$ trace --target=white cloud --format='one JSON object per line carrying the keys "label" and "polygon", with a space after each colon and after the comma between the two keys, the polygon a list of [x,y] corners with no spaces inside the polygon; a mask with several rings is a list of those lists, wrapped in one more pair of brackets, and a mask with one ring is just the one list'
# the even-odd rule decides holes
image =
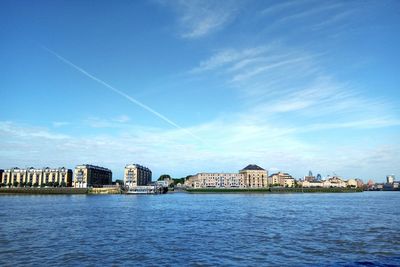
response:
{"label": "white cloud", "polygon": [[181,37],[183,38],[194,39],[202,37],[222,29],[236,17],[239,7],[239,2],[230,0],[226,1],[197,0],[191,1],[186,1],[182,0],[180,1],[168,1],[162,3],[168,5],[175,9],[179,17],[179,23],[182,30]]}
{"label": "white cloud", "polygon": [[53,127],[61,127],[70,125],[70,124],[69,122],[61,121],[56,121],[52,123]]}
{"label": "white cloud", "polygon": [[[1,167],[6,168],[13,166],[67,166],[73,168],[76,164],[89,163],[101,165],[111,168],[114,172],[114,178],[120,178],[124,165],[131,162],[136,162],[149,166],[156,175],[167,172],[179,176],[205,171],[235,171],[250,163],[255,163],[267,168],[273,167],[290,172],[296,176],[300,176],[310,169],[319,169],[329,171],[337,171],[344,175],[354,175],[365,177],[367,172],[376,173],[380,166],[385,168],[398,159],[395,155],[389,162],[377,162],[361,171],[356,165],[366,159],[366,150],[373,158],[368,157],[369,163],[376,159],[375,155],[385,142],[378,146],[367,144],[363,147],[358,144],[340,147],[336,144],[322,144],[303,140],[299,134],[330,130],[351,128],[364,129],[373,127],[378,128],[399,125],[399,121],[389,119],[385,120],[374,119],[363,121],[345,121],[341,123],[321,123],[296,126],[270,121],[261,112],[256,115],[250,112],[246,114],[231,114],[229,118],[222,117],[206,123],[195,125],[186,129],[207,140],[209,145],[198,144],[182,130],[150,128],[136,125],[125,125],[110,134],[88,134],[80,136],[67,136],[54,131],[29,125],[21,125],[10,122],[0,122],[0,159]],[[400,148],[392,147],[390,153],[400,152]]]}
{"label": "white cloud", "polygon": [[191,71],[189,75],[203,76],[208,79],[213,74],[219,79],[225,80],[226,87],[236,88],[241,101],[242,107],[246,110],[245,114],[254,118],[264,117],[270,120],[293,122],[281,117],[288,113],[297,116],[304,123],[318,123],[328,121],[333,124],[342,125],[346,122],[371,120],[382,121],[396,121],[394,107],[387,99],[365,97],[355,86],[347,82],[338,83],[332,76],[325,74],[320,62],[323,53],[313,53],[300,49],[289,48],[276,43],[259,47],[251,47],[240,50],[228,49],[220,51],[203,61]]}
{"label": "white cloud", "polygon": [[310,1],[305,1],[298,0],[294,1],[281,1],[277,4],[272,5],[266,8],[261,11],[261,14],[266,15],[274,15],[278,13],[280,13],[285,10],[292,9],[305,4],[306,3],[310,3]]}
{"label": "white cloud", "polygon": [[113,119],[115,121],[121,123],[126,123],[130,121],[130,117],[126,115],[121,115]]}
{"label": "white cloud", "polygon": [[227,65],[231,63],[239,62],[244,59],[244,60],[248,60],[249,58],[253,58],[268,51],[269,48],[265,46],[257,47],[246,49],[241,50],[229,49],[223,50],[218,52],[209,58],[201,62],[198,67],[194,68],[190,73],[199,73],[216,69]]}

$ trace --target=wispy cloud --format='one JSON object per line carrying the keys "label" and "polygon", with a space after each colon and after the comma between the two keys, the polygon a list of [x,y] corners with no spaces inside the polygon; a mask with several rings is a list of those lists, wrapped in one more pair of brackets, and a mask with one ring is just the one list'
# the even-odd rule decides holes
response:
{"label": "wispy cloud", "polygon": [[117,128],[126,127],[128,123],[130,123],[131,120],[129,116],[125,115],[121,115],[113,118],[101,118],[93,116],[89,117],[83,121],[84,125],[94,128]]}
{"label": "wispy cloud", "polygon": [[303,1],[299,0],[297,1],[282,1],[276,4],[269,6],[261,11],[261,14],[266,15],[276,15],[276,14],[288,9],[290,10],[297,7],[301,6],[307,3],[310,3],[310,1]]}
{"label": "wispy cloud", "polygon": [[304,19],[309,18],[316,15],[320,16],[325,14],[336,10],[343,7],[343,4],[339,3],[328,4],[324,3],[323,5],[317,5],[312,7],[307,10],[299,12],[296,12],[288,15],[282,16],[275,22],[278,23],[284,23],[295,20],[300,20]]}
{"label": "wispy cloud", "polygon": [[130,121],[130,117],[126,115],[121,115],[113,119],[115,121],[121,123],[126,123]]}
{"label": "wispy cloud", "polygon": [[53,127],[62,127],[70,125],[70,122],[60,121],[56,121],[52,123]]}
{"label": "wispy cloud", "polygon": [[218,52],[209,58],[201,62],[200,62],[199,66],[191,70],[192,73],[199,73],[212,70],[223,67],[227,65],[232,63],[239,62],[242,60],[248,60],[256,57],[268,51],[268,47],[264,46],[256,47],[242,50],[226,49]]}
{"label": "wispy cloud", "polygon": [[8,135],[17,136],[21,138],[41,138],[49,140],[62,140],[67,139],[70,137],[68,135],[62,134],[52,133],[46,129],[45,128],[37,127],[31,127],[30,126],[29,131],[25,131],[25,126],[23,125],[17,125],[9,121],[2,121],[4,122],[0,122],[0,129],[3,134]]}
{"label": "wispy cloud", "polygon": [[296,32],[310,33],[318,31],[323,34],[329,34],[329,29],[336,33],[344,31],[356,20],[353,18],[358,18],[366,16],[362,12],[359,3],[351,1],[343,2],[327,2],[304,0],[298,1],[285,1],[275,4],[269,6],[260,12],[262,18],[267,18],[270,22],[263,31],[268,32],[275,31],[278,29],[296,28]]}
{"label": "wispy cloud", "polygon": [[[39,128],[33,125],[22,125],[10,122],[0,122],[1,149],[0,158],[4,168],[16,165],[21,166],[29,165],[40,166],[48,165],[73,167],[78,164],[85,163],[99,164],[113,169],[116,179],[122,174],[123,166],[130,162],[140,162],[152,168],[155,174],[169,172],[173,175],[184,175],[202,171],[235,171],[248,163],[255,162],[266,168],[274,166],[282,170],[290,171],[294,176],[302,176],[309,168],[323,170],[327,172],[334,170],[349,175],[355,175],[367,177],[367,173],[375,173],[368,167],[362,173],[357,166],[359,160],[367,160],[365,152],[371,155],[380,154],[382,146],[387,148],[386,139],[378,143],[355,149],[350,146],[341,146],[337,144],[326,144],[322,146],[317,142],[307,142],[298,137],[298,133],[309,133],[322,130],[354,128],[365,129],[365,127],[383,127],[395,124],[399,125],[399,121],[380,121],[376,120],[349,122],[337,124],[332,123],[296,126],[273,123],[266,121],[262,123],[248,119],[242,114],[237,114],[229,119],[221,118],[205,123],[195,125],[187,129],[205,137],[213,146],[206,148],[196,143],[181,131],[176,129],[149,128],[136,125],[128,125],[113,133],[98,135],[87,134],[79,136],[67,136],[45,128]],[[397,158],[388,158],[388,162],[379,162],[380,167],[388,168]],[[400,147],[390,147],[390,153],[400,153]]]}
{"label": "wispy cloud", "polygon": [[[272,135],[279,138],[279,142],[283,143],[289,140],[296,140],[296,134],[337,129],[368,129],[398,126],[399,121],[396,115],[395,108],[388,99],[376,98],[369,98],[363,95],[360,90],[349,82],[339,82],[331,75],[327,74],[321,64],[320,59],[324,53],[313,53],[304,49],[289,48],[276,43],[272,45],[259,47],[252,47],[236,50],[231,48],[220,51],[199,63],[190,73],[190,75],[209,77],[217,74],[216,78],[224,80],[227,88],[234,89],[238,93],[242,110],[236,120],[245,128],[245,132],[239,131],[237,127],[226,126],[232,138],[225,139],[230,141],[239,139],[256,140],[272,140]],[[268,142],[260,141],[263,145]],[[266,127],[258,127],[262,124]]]}
{"label": "wispy cloud", "polygon": [[102,85],[117,94],[123,97],[132,103],[144,109],[159,118],[166,122],[172,126],[181,130],[185,132],[193,137],[199,141],[204,142],[201,138],[188,131],[164,115],[156,111],[152,108],[129,95],[122,91],[114,87],[97,77],[96,77],[88,72],[52,50],[42,45],[41,47],[48,52],[56,57],[64,63],[70,66],[94,81]]}
{"label": "wispy cloud", "polygon": [[222,29],[235,18],[239,9],[240,2],[231,0],[225,1],[199,0],[189,1],[179,0],[181,1],[173,1],[161,2],[172,7],[177,12],[180,26],[182,32],[180,34],[182,38],[194,39],[202,37]]}

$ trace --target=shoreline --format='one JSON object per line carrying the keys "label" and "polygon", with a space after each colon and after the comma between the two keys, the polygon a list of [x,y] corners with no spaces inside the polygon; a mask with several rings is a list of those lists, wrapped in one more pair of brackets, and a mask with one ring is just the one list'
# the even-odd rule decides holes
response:
{"label": "shoreline", "polygon": [[[351,193],[374,192],[392,192],[397,190],[390,191],[380,190],[364,190],[361,188],[269,188],[235,189],[231,188],[227,189],[219,188],[200,188],[196,189],[190,189],[173,191],[169,191],[169,193],[205,194],[238,194],[242,193],[255,194],[280,194],[297,193],[295,194],[304,193]],[[0,195],[57,195],[100,195],[121,194],[125,194],[122,190],[114,188],[82,188],[61,187],[57,188],[0,188]]]}
{"label": "shoreline", "polygon": [[47,195],[62,195],[83,194],[87,194],[89,189],[85,188],[81,188],[63,187],[59,187],[57,188],[0,188],[0,195],[3,194],[23,194],[30,195],[28,194]]}
{"label": "shoreline", "polygon": [[267,188],[255,189],[257,188],[251,189],[233,189],[211,188],[202,188],[198,189],[187,189],[186,192],[195,194],[200,193],[260,193],[273,194],[296,193],[357,193],[364,192],[364,190],[360,188]]}

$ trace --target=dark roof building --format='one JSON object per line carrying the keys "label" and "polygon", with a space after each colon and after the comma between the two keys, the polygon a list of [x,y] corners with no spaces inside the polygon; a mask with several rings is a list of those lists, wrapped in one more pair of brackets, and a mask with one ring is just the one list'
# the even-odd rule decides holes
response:
{"label": "dark roof building", "polygon": [[253,164],[251,164],[247,166],[243,169],[241,170],[264,170],[263,168],[259,167],[260,166]]}

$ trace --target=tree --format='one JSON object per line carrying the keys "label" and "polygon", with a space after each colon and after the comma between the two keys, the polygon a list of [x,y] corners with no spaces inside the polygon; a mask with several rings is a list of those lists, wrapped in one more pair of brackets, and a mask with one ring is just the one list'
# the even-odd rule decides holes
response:
{"label": "tree", "polygon": [[175,185],[179,183],[184,184],[186,178],[184,177],[180,178],[173,178],[174,182]]}
{"label": "tree", "polygon": [[67,186],[65,182],[63,180],[60,185],[62,187],[66,187]]}
{"label": "tree", "polygon": [[16,180],[13,184],[14,187],[18,187],[19,184]]}
{"label": "tree", "polygon": [[45,187],[46,185],[46,183],[42,183],[41,182],[40,187]]}
{"label": "tree", "polygon": [[38,187],[38,183],[36,181],[33,185],[33,187]]}
{"label": "tree", "polygon": [[29,182],[26,184],[28,187],[32,187],[32,182]]}
{"label": "tree", "polygon": [[158,179],[158,181],[161,181],[167,179],[171,179],[171,176],[167,174],[165,174],[161,175]]}
{"label": "tree", "polygon": [[55,187],[59,187],[59,182],[54,182],[53,186]]}

